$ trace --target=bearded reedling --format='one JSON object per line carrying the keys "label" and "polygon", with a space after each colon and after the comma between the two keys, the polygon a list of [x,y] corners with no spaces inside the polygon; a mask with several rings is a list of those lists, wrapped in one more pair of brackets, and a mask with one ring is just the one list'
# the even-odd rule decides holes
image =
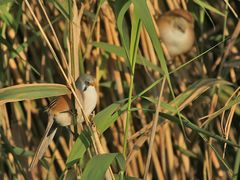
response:
{"label": "bearded reedling", "polygon": [[[64,127],[73,124],[72,117],[73,107],[71,99],[72,98],[71,94],[67,94],[67,95],[60,96],[55,99],[55,100],[51,102],[48,108],[48,113],[49,119],[48,124],[43,137],[37,149],[29,168],[29,170],[33,169],[38,163],[41,158],[42,158],[48,147],[52,141],[54,136],[55,136],[56,132],[59,127]],[[97,93],[95,87],[95,80],[92,76],[85,74],[83,74],[76,80],[75,85],[76,83],[77,93],[78,97],[83,107],[84,113],[85,111],[86,116],[90,115],[91,113],[95,108],[97,101]],[[83,122],[83,118],[82,114],[78,115],[80,116],[79,123]],[[81,112],[80,108],[77,112]]]}
{"label": "bearded reedling", "polygon": [[167,49],[170,56],[173,57],[188,52],[192,47],[194,43],[195,38],[194,27],[194,20],[191,14],[187,11],[179,9],[178,9],[171,11],[167,12],[158,18],[157,23],[159,29],[160,37],[161,40],[165,45]]}

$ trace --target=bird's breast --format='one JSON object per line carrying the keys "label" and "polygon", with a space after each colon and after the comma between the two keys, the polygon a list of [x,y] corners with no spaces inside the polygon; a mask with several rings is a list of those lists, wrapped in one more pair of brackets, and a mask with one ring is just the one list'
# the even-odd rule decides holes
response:
{"label": "bird's breast", "polygon": [[54,116],[54,119],[56,123],[60,126],[68,126],[72,124],[72,114],[69,112],[62,112]]}
{"label": "bird's breast", "polygon": [[95,109],[97,102],[97,94],[96,90],[93,86],[89,86],[85,92],[84,90],[83,97],[84,97],[83,104],[84,112],[85,112],[87,116],[91,114],[91,112]]}
{"label": "bird's breast", "polygon": [[162,28],[161,32],[160,33],[160,37],[161,39],[167,47],[170,54],[174,56],[179,54],[187,52],[192,46],[194,42],[194,33],[192,29],[188,28],[181,30],[178,28],[171,26],[168,27],[170,28]]}

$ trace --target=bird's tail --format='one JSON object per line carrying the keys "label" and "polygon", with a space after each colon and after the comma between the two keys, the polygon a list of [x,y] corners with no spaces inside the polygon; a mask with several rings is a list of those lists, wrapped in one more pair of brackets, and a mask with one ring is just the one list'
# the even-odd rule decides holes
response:
{"label": "bird's tail", "polygon": [[30,170],[36,166],[39,160],[40,160],[47,149],[49,145],[52,141],[54,136],[55,136],[57,129],[58,128],[53,126],[54,120],[51,116],[49,119],[49,120],[46,131],[45,132],[40,144],[39,145],[35,153],[32,161],[29,167],[29,171]]}

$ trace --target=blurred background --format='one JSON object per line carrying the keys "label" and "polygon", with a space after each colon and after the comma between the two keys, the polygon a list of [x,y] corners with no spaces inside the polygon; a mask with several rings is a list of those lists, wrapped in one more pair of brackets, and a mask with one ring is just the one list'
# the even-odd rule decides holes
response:
{"label": "blurred background", "polygon": [[[240,161],[240,150],[235,146],[239,141],[239,85],[239,34],[240,28],[239,19],[240,1],[218,0],[195,0],[191,1],[183,0],[161,0],[133,1],[127,6],[128,1],[88,1],[54,0],[42,2],[34,0],[25,1],[4,0],[0,1],[0,88],[33,83],[54,83],[67,84],[57,63],[58,59],[68,77],[72,75],[74,79],[83,73],[92,74],[96,79],[96,86],[99,96],[98,102],[93,119],[96,123],[101,145],[105,153],[122,153],[126,158],[126,175],[137,178],[156,179],[237,179]],[[33,154],[44,133],[47,122],[47,113],[44,111],[52,97],[0,104],[0,174],[3,179],[33,179],[80,178],[91,156],[87,153],[80,158],[80,164],[69,166],[65,163],[76,141],[65,127],[59,132],[44,157],[49,162],[47,167],[40,165],[31,172],[27,170]],[[193,45],[185,52],[172,56],[168,49],[167,43],[162,42],[163,52],[159,46],[159,31],[165,27],[158,27],[158,19],[165,13],[175,9],[181,9],[187,11],[191,14],[182,17],[189,23],[195,21],[191,26],[195,32]],[[112,163],[112,171],[116,174],[122,169]],[[127,111],[127,105],[132,90],[133,100]],[[139,31],[139,42],[133,43],[138,34],[135,30]],[[156,129],[151,127],[156,118]],[[179,48],[186,43],[180,40]],[[151,154],[151,161],[148,165],[148,158]],[[127,141],[127,148],[123,147]],[[136,29],[136,21],[139,25]]]}

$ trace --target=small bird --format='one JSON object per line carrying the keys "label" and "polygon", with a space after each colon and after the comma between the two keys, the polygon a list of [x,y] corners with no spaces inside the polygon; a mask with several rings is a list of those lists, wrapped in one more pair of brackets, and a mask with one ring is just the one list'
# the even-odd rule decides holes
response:
{"label": "small bird", "polygon": [[159,17],[157,21],[158,29],[159,27],[160,38],[162,41],[166,46],[168,50],[169,55],[172,57],[188,52],[192,47],[194,43],[195,38],[194,27],[194,20],[191,14],[187,11],[180,9],[175,9],[177,10],[170,11]]}
{"label": "small bird", "polygon": [[[63,126],[68,126],[74,123],[72,121],[72,116],[74,109],[73,110],[73,105],[71,99],[71,94],[67,94],[67,95],[60,96],[51,102],[47,109],[48,115],[49,117],[48,124],[41,142],[38,147],[31,163],[29,167],[30,170],[36,166],[39,160],[40,160],[47,149],[57,131],[58,127]],[[81,103],[86,116],[90,115],[91,113],[95,108],[97,101],[97,94],[94,84],[95,86],[95,79],[91,76],[86,74],[82,74],[75,82],[76,86],[77,92],[76,92]],[[82,115],[79,115],[80,119],[80,124],[84,119]],[[80,108],[77,107],[79,107],[76,103],[77,112],[81,112]]]}

